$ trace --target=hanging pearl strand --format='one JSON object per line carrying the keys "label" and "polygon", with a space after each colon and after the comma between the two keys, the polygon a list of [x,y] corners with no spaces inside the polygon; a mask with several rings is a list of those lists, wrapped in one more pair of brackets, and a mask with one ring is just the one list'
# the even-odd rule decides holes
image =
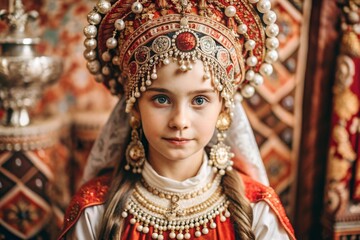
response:
{"label": "hanging pearl strand", "polygon": [[254,86],[262,85],[263,81],[263,77],[271,75],[273,71],[272,63],[274,63],[278,58],[278,54],[277,49],[279,45],[279,40],[275,37],[279,34],[279,29],[275,22],[277,18],[275,12],[271,10],[271,4],[270,0],[247,0],[252,4],[256,4],[256,9],[263,15],[262,20],[266,25],[265,29],[266,37],[266,52],[264,61],[266,61],[260,65],[259,72],[255,72],[254,68],[258,65],[258,60],[256,56],[254,56],[253,52],[256,47],[256,42],[252,39],[250,39],[247,33],[248,29],[248,25],[244,24],[236,13],[236,8],[231,1],[229,6],[226,6],[217,1],[213,1],[216,5],[224,10],[224,14],[229,18],[234,18],[238,25],[237,28],[237,33],[241,35],[245,38],[245,43],[244,45],[245,49],[248,53],[248,58],[244,61],[249,68],[246,73],[245,78],[250,84],[246,84],[242,86],[241,92],[242,96],[248,98],[252,96],[255,92]]}
{"label": "hanging pearl strand", "polygon": [[[117,34],[125,29],[125,23],[123,19],[117,19],[114,23],[114,29],[112,37],[106,40],[106,44],[107,50],[102,54],[101,59],[104,63],[103,67],[97,57],[97,42],[96,38],[98,31],[98,26],[102,19],[104,15],[110,11],[112,6],[109,0],[99,0],[96,5],[94,9],[89,13],[87,18],[89,25],[84,28],[84,34],[86,38],[84,42],[86,49],[84,53],[84,56],[87,61],[87,67],[91,73],[95,76],[95,80],[98,82],[103,82],[105,78],[109,79],[109,87],[112,94],[117,94],[118,85],[123,84],[123,80],[121,79],[119,69],[113,66],[119,65],[119,59],[117,55],[113,56],[112,52],[116,52],[116,48],[118,44],[118,42],[116,38]],[[143,10],[143,5],[137,0],[132,4],[131,8],[132,12],[136,14],[140,14]]]}

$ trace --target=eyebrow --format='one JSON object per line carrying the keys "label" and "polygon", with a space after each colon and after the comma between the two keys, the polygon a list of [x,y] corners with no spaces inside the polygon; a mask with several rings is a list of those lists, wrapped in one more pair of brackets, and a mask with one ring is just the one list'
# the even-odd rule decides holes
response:
{"label": "eyebrow", "polygon": [[[215,93],[215,89],[209,88],[205,89],[202,89],[196,90],[189,92],[189,95],[197,94],[214,93]],[[171,94],[172,92],[167,89],[163,88],[162,88],[151,87],[146,90],[147,92],[149,91],[156,92],[167,93]]]}

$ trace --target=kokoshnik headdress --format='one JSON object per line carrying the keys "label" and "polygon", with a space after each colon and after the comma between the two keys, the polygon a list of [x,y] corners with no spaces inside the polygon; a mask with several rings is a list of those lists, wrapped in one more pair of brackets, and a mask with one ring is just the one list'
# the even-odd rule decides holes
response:
{"label": "kokoshnik headdress", "polygon": [[160,0],[153,1],[145,0],[120,0],[113,4],[107,0],[100,0],[92,12],[88,16],[89,25],[85,27],[84,32],[86,36],[85,45],[87,49],[84,54],[88,61],[87,66],[91,73],[95,75],[96,80],[105,84],[113,94],[125,94],[127,99],[126,111],[129,112],[136,100],[157,77],[157,66],[166,65],[172,60],[176,60],[181,71],[186,71],[192,69],[192,61],[201,60],[204,64],[205,71],[204,78],[212,77],[214,85],[221,93],[227,107],[232,107],[234,94],[238,88],[242,96],[249,97],[253,95],[255,86],[263,83],[263,76],[271,74],[273,70],[271,63],[277,60],[278,55],[276,49],[279,44],[277,37],[280,28],[275,24],[276,15],[271,9],[270,0]]}
{"label": "kokoshnik headdress", "polygon": [[[126,112],[130,112],[136,100],[157,78],[157,68],[168,64],[172,61],[176,61],[181,71],[191,70],[194,61],[199,60],[204,64],[204,79],[211,79],[215,88],[220,92],[231,117],[236,113],[240,114],[237,118],[245,121],[244,131],[249,145],[240,147],[242,141],[233,137],[235,144],[240,145],[235,147],[235,155],[239,149],[246,152],[248,147],[253,148],[256,154],[244,154],[250,157],[250,164],[266,175],[252,133],[249,135],[249,125],[239,103],[237,108],[234,100],[235,93],[239,92],[242,97],[251,97],[254,93],[254,87],[263,83],[263,76],[271,74],[273,69],[271,64],[278,59],[277,47],[280,45],[277,36],[279,29],[275,23],[277,15],[271,9],[271,0],[128,0],[99,0],[93,10],[88,15],[89,25],[85,27],[84,32],[86,39],[84,43],[86,49],[84,55],[88,62],[87,67],[97,81],[105,84],[110,90],[112,94],[121,96],[122,100],[115,109],[124,108]],[[85,181],[99,160],[98,152],[103,148],[104,140],[100,135],[98,151],[95,145],[90,157],[96,163],[85,169]],[[114,123],[117,118],[124,119],[124,115],[116,116],[113,112]],[[113,127],[109,126],[102,133],[112,135],[108,131]],[[262,181],[267,184],[266,176]],[[237,132],[240,127],[236,126]]]}

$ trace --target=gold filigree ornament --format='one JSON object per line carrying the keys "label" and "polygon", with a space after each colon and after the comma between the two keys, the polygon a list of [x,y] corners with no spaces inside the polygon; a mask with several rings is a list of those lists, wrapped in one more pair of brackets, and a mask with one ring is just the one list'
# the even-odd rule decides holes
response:
{"label": "gold filigree ornament", "polygon": [[143,165],[146,159],[145,156],[145,150],[143,145],[140,139],[138,131],[138,128],[140,128],[140,124],[139,120],[133,117],[132,117],[130,121],[130,122],[132,129],[131,136],[131,140],[126,150],[126,155],[125,153],[127,163],[125,166],[125,170],[129,170],[128,171],[132,169],[133,173],[141,173]]}
{"label": "gold filigree ornament", "polygon": [[235,155],[231,152],[231,148],[224,143],[226,136],[226,132],[229,128],[231,124],[231,115],[227,112],[222,112],[219,116],[216,125],[216,129],[218,130],[217,137],[217,144],[212,146],[210,152],[209,165],[213,167],[214,172],[219,172],[220,175],[224,175],[226,171],[232,171],[233,162],[231,159]]}

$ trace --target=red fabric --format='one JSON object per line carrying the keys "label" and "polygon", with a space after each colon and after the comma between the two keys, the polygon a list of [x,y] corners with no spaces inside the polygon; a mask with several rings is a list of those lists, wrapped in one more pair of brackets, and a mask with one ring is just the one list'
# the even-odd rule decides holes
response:
{"label": "red fabric", "polygon": [[[359,153],[360,149],[360,145],[359,132],[360,126],[354,135],[351,138],[351,142],[354,149],[357,154],[357,157],[355,165],[354,178],[353,199],[359,202],[360,200],[360,155]],[[351,89],[357,96],[360,102],[360,58],[353,58],[353,59],[355,66],[355,72],[353,80],[352,88]],[[360,118],[360,109],[354,117]]]}
{"label": "red fabric", "polygon": [[[59,240],[64,238],[65,235],[76,222],[85,208],[96,205],[99,205],[104,203],[111,179],[111,174],[107,174],[91,181],[84,185],[73,198],[66,212],[63,230],[61,235],[59,236]],[[250,201],[254,203],[261,201],[265,201],[269,205],[276,215],[291,239],[295,239],[294,231],[289,220],[286,215],[283,207],[277,195],[272,188],[263,185],[244,175],[240,174],[245,184],[245,194]],[[217,227],[214,229],[209,229],[209,233],[195,239],[227,240],[231,240],[235,239],[233,225],[230,219],[227,219],[226,222],[221,223],[218,216],[215,220]],[[137,239],[142,240],[151,240],[151,234],[142,234],[136,230],[136,224],[132,225],[128,222],[127,222],[124,234],[123,240]],[[164,231],[164,239],[167,239],[168,235]],[[193,237],[194,235],[194,228],[190,232]],[[150,233],[152,233],[152,229],[150,226]],[[130,217],[126,220],[129,221]]]}

